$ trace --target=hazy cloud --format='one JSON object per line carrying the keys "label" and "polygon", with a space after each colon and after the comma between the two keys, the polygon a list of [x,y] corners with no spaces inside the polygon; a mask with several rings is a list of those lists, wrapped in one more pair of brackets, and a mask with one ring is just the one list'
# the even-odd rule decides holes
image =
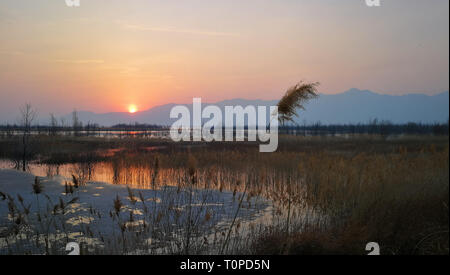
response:
{"label": "hazy cloud", "polygon": [[59,63],[79,64],[100,64],[105,63],[104,60],[90,59],[84,59],[72,60],[60,59],[56,59],[58,60],[54,60],[54,62]]}
{"label": "hazy cloud", "polygon": [[12,55],[14,56],[19,55],[23,55],[24,53],[25,52],[19,51],[14,51],[16,50],[10,51],[4,51],[0,50],[0,55]]}
{"label": "hazy cloud", "polygon": [[209,31],[193,29],[183,29],[168,27],[150,27],[141,25],[124,23],[123,22],[119,22],[120,25],[125,29],[127,29],[135,31],[142,31],[163,32],[171,33],[192,34],[196,35],[217,36],[238,36],[238,34],[234,33],[225,32]]}

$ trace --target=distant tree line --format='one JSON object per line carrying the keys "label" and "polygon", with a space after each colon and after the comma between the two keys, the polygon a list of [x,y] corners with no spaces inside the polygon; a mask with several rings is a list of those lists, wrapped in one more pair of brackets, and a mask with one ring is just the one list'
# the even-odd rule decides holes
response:
{"label": "distant tree line", "polygon": [[329,136],[347,134],[369,134],[389,136],[390,135],[400,135],[404,134],[409,135],[449,135],[449,122],[445,123],[416,123],[412,122],[399,124],[395,124],[388,121],[380,121],[375,119],[366,123],[348,124],[330,124],[326,125],[319,122],[311,124],[295,125],[286,125],[280,128],[280,132],[283,133],[297,135],[312,135],[316,136],[327,135]]}
{"label": "distant tree line", "polygon": [[88,123],[84,125],[81,123],[78,127],[66,126],[35,125],[27,127],[17,124],[8,124],[0,125],[0,135],[7,136],[17,135],[15,134],[21,133],[25,130],[29,133],[47,135],[61,135],[88,136],[92,136],[96,135],[96,132],[121,131],[151,131],[169,129],[169,127],[165,126],[156,125],[148,124],[122,124],[114,125],[109,127],[103,126],[93,123]]}
{"label": "distant tree line", "polygon": [[[449,122],[445,123],[415,123],[413,122],[400,124],[396,124],[386,121],[378,121],[376,119],[367,123],[349,124],[323,124],[319,122],[310,124],[294,125],[285,125],[279,127],[279,133],[286,134],[312,136],[330,136],[346,134],[359,134],[390,135],[400,135],[404,134],[411,135],[449,135]],[[88,123],[84,125],[79,121],[79,124],[68,126],[63,126],[59,124],[44,125],[16,124],[12,124],[0,125],[0,136],[4,137],[26,133],[26,137],[31,134],[54,135],[95,136],[109,132],[133,132],[158,131],[167,131],[171,127],[162,125],[134,123],[130,124],[118,124],[108,127],[103,126],[93,123]]]}
{"label": "distant tree line", "polygon": [[[399,124],[391,123],[390,121],[374,119],[366,123],[350,124],[323,124],[320,122],[309,124],[304,121],[302,125],[296,124],[292,118],[295,114],[295,108],[302,108],[302,103],[315,96],[316,83],[310,84],[301,83],[288,90],[286,94],[278,105],[284,106],[284,111],[279,132],[285,134],[312,136],[330,136],[346,134],[370,134],[387,136],[407,134],[414,135],[423,135],[427,134],[438,135],[449,135],[449,120],[445,123],[414,123],[414,122]],[[104,136],[111,132],[119,136],[129,135],[142,136],[148,136],[150,131],[167,131],[171,127],[164,125],[148,124],[144,124],[136,122],[127,124],[123,123],[107,127],[95,123],[87,122],[85,125],[79,118],[76,109],[72,113],[72,121],[66,121],[63,117],[59,119],[53,114],[49,114],[49,120],[48,124],[40,124],[34,123],[38,112],[29,104],[25,104],[20,109],[20,117],[16,123],[0,125],[0,138],[15,136],[22,136],[22,145],[23,159],[27,159],[27,148],[29,143],[30,135],[34,134],[43,135]],[[21,165],[25,167],[25,160]]]}

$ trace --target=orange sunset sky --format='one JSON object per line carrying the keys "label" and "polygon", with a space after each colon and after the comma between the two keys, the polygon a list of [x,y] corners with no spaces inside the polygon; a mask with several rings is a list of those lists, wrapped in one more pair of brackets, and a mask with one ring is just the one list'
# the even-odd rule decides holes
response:
{"label": "orange sunset sky", "polygon": [[140,110],[167,103],[184,103],[192,101],[192,96],[201,97],[205,103],[238,97],[252,99],[278,99],[286,88],[300,80],[320,81],[320,93],[339,93],[353,87],[389,94],[423,93],[434,94],[448,90],[449,82],[449,57],[448,0],[406,0],[382,1],[382,7],[368,8],[363,0],[208,0],[163,0],[81,0],[81,7],[67,7],[64,0],[1,0],[0,8],[0,116],[10,117],[24,102],[30,102],[42,113],[66,114],[74,109],[98,112],[128,111],[130,103]]}

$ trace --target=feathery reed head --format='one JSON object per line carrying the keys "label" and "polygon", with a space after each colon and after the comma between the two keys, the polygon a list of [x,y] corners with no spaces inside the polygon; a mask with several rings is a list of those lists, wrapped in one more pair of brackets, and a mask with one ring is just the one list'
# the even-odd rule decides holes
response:
{"label": "feathery reed head", "polygon": [[72,180],[75,188],[78,188],[79,186],[79,182],[76,176],[74,175],[72,175]]}
{"label": "feathery reed head", "polygon": [[39,194],[42,193],[43,189],[43,187],[41,183],[40,182],[39,178],[36,175],[34,182],[33,186],[32,184],[33,189],[33,193],[35,194]]}
{"label": "feathery reed head", "polygon": [[116,214],[117,216],[120,211],[123,205],[118,195],[116,195],[116,198],[114,200],[114,207]]}
{"label": "feathery reed head", "polygon": [[296,108],[304,109],[304,104],[309,100],[318,97],[317,88],[319,84],[318,82],[310,83],[299,82],[299,83],[292,87],[287,90],[285,94],[277,104],[279,117],[278,118],[281,123],[288,121],[293,121],[293,117],[297,115]]}

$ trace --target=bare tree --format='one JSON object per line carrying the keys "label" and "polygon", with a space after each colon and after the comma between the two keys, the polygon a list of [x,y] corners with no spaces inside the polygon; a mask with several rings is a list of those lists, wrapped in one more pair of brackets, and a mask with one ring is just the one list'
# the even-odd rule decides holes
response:
{"label": "bare tree", "polygon": [[81,126],[82,128],[82,124],[78,117],[78,114],[76,110],[75,109],[72,113],[72,125],[74,133],[74,135],[78,135],[78,131],[79,133]]}
{"label": "bare tree", "polygon": [[52,136],[53,134],[53,136],[57,134],[58,123],[57,119],[53,113],[51,113],[50,116],[50,132]]}
{"label": "bare tree", "polygon": [[22,127],[23,131],[22,140],[22,171],[26,171],[27,162],[29,154],[29,138],[31,131],[31,126],[36,117],[36,111],[32,108],[31,104],[26,103],[23,107],[20,108],[20,113],[21,117],[19,122]]}
{"label": "bare tree", "polygon": [[62,128],[66,127],[66,121],[64,117],[61,117],[60,120],[60,124]]}

